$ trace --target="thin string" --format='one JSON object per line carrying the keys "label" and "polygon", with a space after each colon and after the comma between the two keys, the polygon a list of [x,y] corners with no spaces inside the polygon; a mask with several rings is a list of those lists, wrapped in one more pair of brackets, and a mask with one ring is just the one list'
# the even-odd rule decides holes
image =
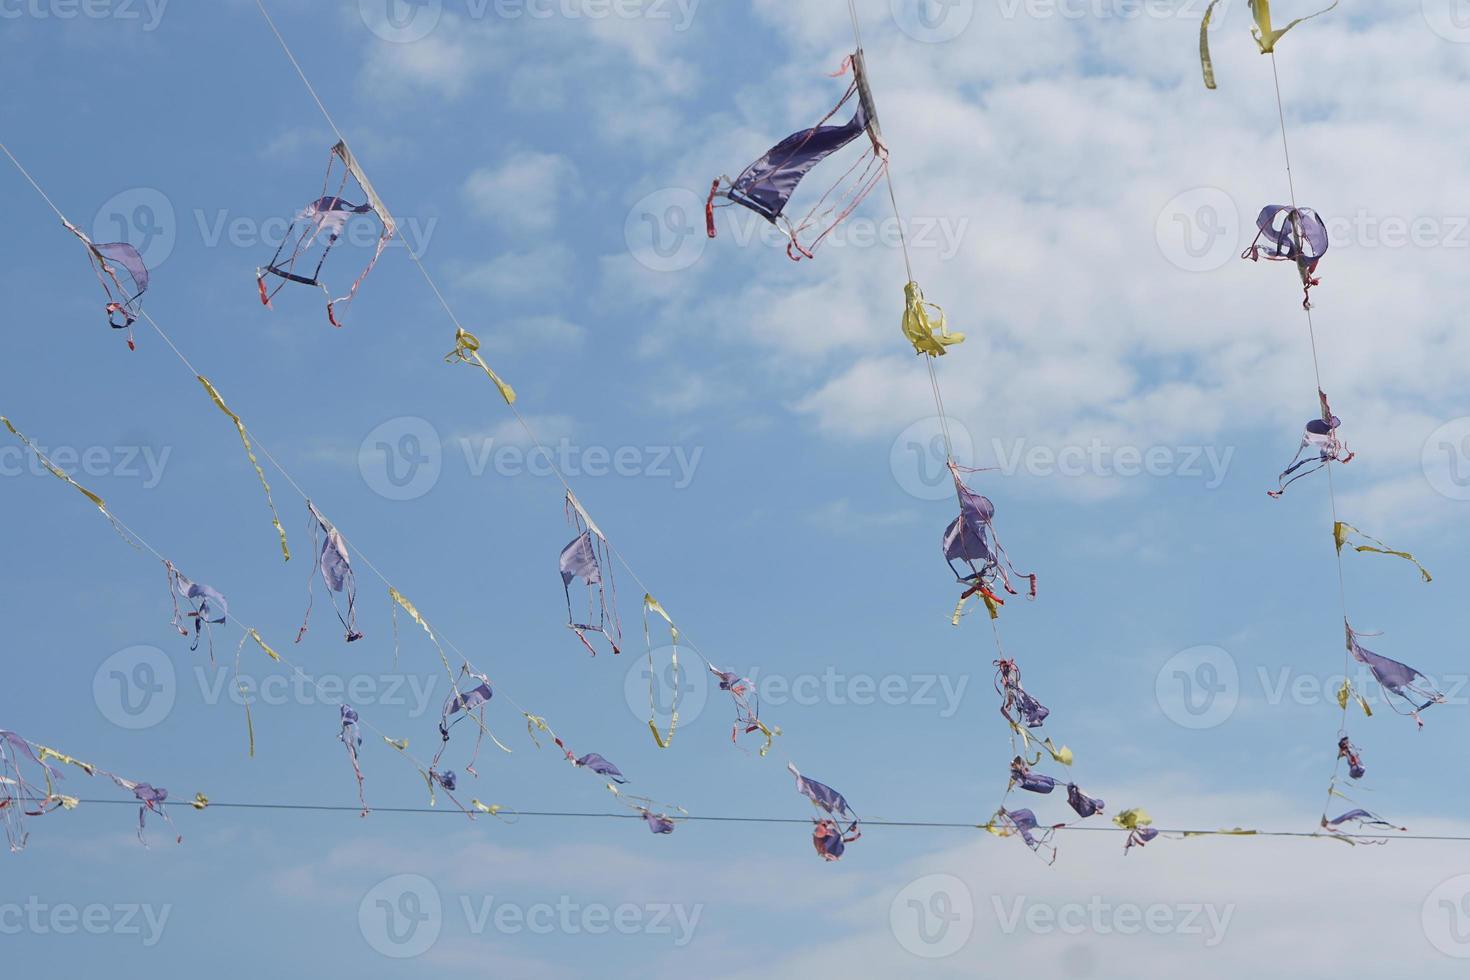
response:
{"label": "thin string", "polygon": [[[1470,843],[1470,836],[1417,834],[1372,835],[1368,834],[1291,831],[1160,828],[1159,833],[1165,836],[1326,840],[1374,842],[1383,840],[1451,843]],[[219,802],[211,800],[204,810],[260,811],[286,813],[357,813],[357,806],[255,802],[243,803]],[[679,822],[760,825],[802,825],[810,822],[801,818],[740,816],[736,815],[680,815]],[[938,821],[865,819],[863,825],[895,829],[976,831],[984,826],[960,821]],[[538,811],[517,811],[512,815],[519,818],[598,820],[639,820],[641,816],[635,813],[542,810]],[[379,814],[413,816],[458,815],[442,808],[384,807],[373,810]],[[1131,833],[1127,829],[1098,825],[1068,825],[1051,829],[1084,833],[1097,833],[1122,836]],[[80,804],[136,806],[136,801],[112,799],[81,799]]]}
{"label": "thin string", "polygon": [[[1287,125],[1275,52],[1271,51],[1271,62],[1287,179],[1293,212],[1299,210],[1290,153]],[[1324,391],[1318,346],[1312,311],[1309,303],[1304,310],[1306,319],[1315,378],[1318,392]],[[1350,622],[1345,581],[1345,570],[1340,548],[1334,546],[1339,592],[1344,622]],[[1327,472],[1328,493],[1334,533],[1339,521],[1333,468],[1330,464],[1324,467]],[[1323,811],[1324,821],[1331,807],[1342,765],[1342,758],[1340,753],[1336,760]],[[1351,701],[1343,699],[1339,731],[1340,736],[1347,736]],[[1349,647],[1344,654],[1344,678],[1350,678],[1352,670],[1352,655]]]}

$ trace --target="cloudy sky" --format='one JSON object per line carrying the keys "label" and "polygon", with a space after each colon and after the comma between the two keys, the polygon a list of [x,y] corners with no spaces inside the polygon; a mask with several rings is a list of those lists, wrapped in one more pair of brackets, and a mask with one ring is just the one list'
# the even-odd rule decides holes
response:
{"label": "cloudy sky", "polygon": [[[602,783],[521,736],[523,709],[545,717],[573,748],[615,759],[635,792],[708,816],[806,818],[784,762],[840,789],[866,818],[984,824],[1004,792],[1010,748],[992,688],[995,641],[978,617],[950,626],[956,592],[938,550],[952,511],[928,378],[898,334],[905,271],[885,194],[868,201],[812,261],[794,265],[759,218],[727,209],[711,242],[701,214],[708,184],[829,111],[846,82],[830,78],[853,43],[838,0],[439,0],[270,4],[279,24],[403,231],[335,330],[316,290],[291,287],[264,311],[254,284],[296,210],[318,196],[334,137],[252,2],[0,0],[0,136],[71,220],[97,240],[138,244],[154,273],[146,307],[297,484],[261,455],[296,557],[284,568],[270,516],[235,432],[157,333],[140,323],[136,353],[104,325],[103,298],[76,242],[6,161],[0,272],[11,323],[0,367],[0,410],[182,570],[228,595],[234,620],[195,653],[171,628],[166,574],[12,444],[0,449],[8,647],[0,726],[170,792],[174,800],[356,806],[356,783],[337,734],[341,699],[362,712],[367,800],[377,808],[426,806],[424,782],[384,734],[429,758],[448,685],[434,645],[400,616],[396,650],[386,578],[495,683],[488,724],[514,752],[485,751],[472,777],[467,733],[446,754],[470,797],[523,812],[615,812]],[[1016,564],[1041,576],[1038,601],[1008,603],[999,629],[1088,793],[1176,828],[1315,829],[1334,763],[1344,651],[1327,482],[1320,475],[1267,498],[1317,405],[1312,353],[1293,269],[1240,261],[1261,206],[1289,200],[1271,62],[1255,51],[1244,0],[1223,0],[1212,37],[1219,91],[1202,88],[1196,45],[1204,0],[858,0],[914,276],[968,339],[938,366],[952,432]],[[130,806],[101,804],[31,822],[30,847],[3,862],[0,939],[8,963],[35,969],[418,976],[433,968],[551,979],[599,972],[730,977],[1000,975],[1235,977],[1264,963],[1299,977],[1460,976],[1470,952],[1470,847],[1405,840],[1384,847],[1265,837],[1165,839],[1125,857],[1115,833],[1063,833],[1056,866],[980,831],[873,827],[837,866],[818,862],[802,825],[690,822],[657,839],[638,822],[537,817],[469,823],[442,799],[436,815],[172,808],[183,845],[154,817],[140,847]],[[1470,144],[1457,112],[1470,68],[1470,10],[1456,0],[1342,8],[1288,34],[1277,55],[1298,198],[1325,218],[1333,241],[1313,297],[1321,377],[1356,459],[1335,473],[1340,518],[1424,560],[1436,581],[1389,557],[1345,556],[1347,613],[1373,649],[1417,666],[1451,696],[1420,732],[1359,677],[1375,714],[1351,722],[1370,773],[1353,800],[1420,835],[1470,834],[1459,754],[1470,687],[1454,611],[1470,580],[1463,525],[1470,488],[1470,397],[1463,388],[1470,194],[1457,176]],[[637,581],[616,569],[626,649],[590,658],[569,631],[554,562],[569,537],[559,484],[481,374],[443,363],[455,330],[408,256],[414,248],[600,526],[708,658],[753,677],[781,737],[768,759],[729,745],[729,697],[691,672],[671,749],[650,740]],[[361,642],[346,646],[322,594],[299,645],[312,550],[305,494],[343,530],[358,564]],[[314,682],[244,650],[255,757],[234,680],[239,625],[254,627]],[[372,255],[371,221],[335,250],[323,273],[340,294]],[[121,802],[111,785],[72,775],[67,793]],[[808,201],[844,170],[835,160],[801,188]],[[1065,819],[1063,800],[1036,798],[1043,820]],[[1316,9],[1278,0],[1278,22]]]}

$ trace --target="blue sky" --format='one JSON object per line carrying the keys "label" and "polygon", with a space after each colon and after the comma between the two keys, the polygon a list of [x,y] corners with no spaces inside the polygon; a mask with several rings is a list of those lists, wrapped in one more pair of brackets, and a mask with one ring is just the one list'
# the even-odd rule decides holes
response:
{"label": "blue sky", "polygon": [[[994,645],[978,618],[950,627],[954,593],[937,546],[955,505],[936,477],[928,381],[898,334],[904,269],[877,197],[816,262],[796,265],[733,210],[707,242],[698,207],[713,175],[733,172],[831,106],[849,31],[842,3],[434,4],[390,24],[380,3],[274,3],[276,19],[395,215],[599,523],[708,657],[756,679],[783,737],[766,760],[728,745],[729,703],[695,681],[674,747],[660,752],[646,733],[636,584],[618,578],[628,651],[591,659],[567,630],[554,561],[569,536],[559,496],[483,376],[442,362],[455,333],[401,247],[391,247],[337,331],[311,289],[286,290],[264,311],[252,282],[287,217],[317,195],[333,137],[252,4],[0,2],[0,136],[78,226],[143,245],[155,275],[146,307],[348,538],[514,701],[547,718],[576,749],[615,759],[636,791],[706,815],[805,817],[783,761],[839,788],[867,818],[985,822],[1003,791],[1010,750],[991,686]],[[1007,606],[1001,632],[1087,789],[1117,810],[1145,805],[1162,826],[1314,828],[1335,749],[1342,632],[1324,480],[1266,498],[1316,403],[1293,271],[1238,261],[1257,209],[1286,199],[1269,63],[1254,52],[1243,2],[1223,4],[1213,42],[1220,91],[1202,89],[1195,50],[1202,3],[859,3],[918,280],[969,339],[940,365],[947,404],[966,451],[1016,563],[1041,575],[1040,599]],[[388,978],[453,967],[542,978],[590,974],[946,976],[1015,969],[1105,978],[1186,968],[1199,977],[1231,977],[1266,958],[1298,977],[1455,976],[1470,945],[1470,865],[1458,844],[1166,839],[1125,859],[1113,835],[1064,835],[1056,867],[979,832],[873,829],[834,867],[816,861],[803,827],[690,823],[665,839],[625,822],[176,810],[182,847],[155,821],[140,848],[127,807],[94,806],[32,822],[32,846],[3,863],[0,942],[13,965],[83,970],[350,971]],[[1420,731],[1382,706],[1353,728],[1370,768],[1361,803],[1420,833],[1470,833],[1454,748],[1466,738],[1464,650],[1450,618],[1470,572],[1462,544],[1469,406],[1461,382],[1470,196],[1456,176],[1470,144],[1451,114],[1470,66],[1470,28],[1449,1],[1389,12],[1341,9],[1289,34],[1278,56],[1301,200],[1327,216],[1334,240],[1316,297],[1324,381],[1357,459],[1336,476],[1343,519],[1422,558],[1436,582],[1389,558],[1347,558],[1348,608],[1375,650],[1415,664],[1454,696]],[[429,756],[447,686],[432,645],[402,622],[397,665],[386,588],[360,567],[361,644],[344,645],[320,593],[311,632],[295,647],[310,561],[306,506],[275,471],[268,474],[297,558],[283,569],[268,513],[231,426],[147,326],[134,353],[106,326],[84,253],[8,166],[0,278],[10,309],[0,408],[184,571],[226,593],[236,614],[322,683],[352,690],[365,719]],[[216,632],[217,668],[173,633],[163,568],[118,541],[81,499],[7,449],[0,480],[10,530],[3,584],[10,640],[0,725],[187,800],[355,804],[334,703],[247,650],[257,754],[229,692],[235,628]],[[466,796],[525,810],[605,810],[606,790],[520,736],[519,714],[498,697],[488,720],[515,753],[486,753]],[[362,757],[372,805],[422,806],[414,768],[372,737]],[[327,275],[344,286],[366,262],[370,241],[334,253]],[[117,683],[143,666],[163,688],[149,700]],[[431,925],[389,930],[379,900]],[[1182,678],[1225,687],[1192,708]],[[69,910],[94,916],[97,935],[67,930]],[[109,787],[73,776],[69,792],[106,797]]]}

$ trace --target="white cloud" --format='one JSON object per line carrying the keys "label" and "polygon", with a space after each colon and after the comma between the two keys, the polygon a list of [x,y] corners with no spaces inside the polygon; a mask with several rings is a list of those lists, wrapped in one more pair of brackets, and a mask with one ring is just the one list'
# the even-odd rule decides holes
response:
{"label": "white cloud", "polygon": [[557,154],[527,151],[514,154],[497,167],[475,170],[465,182],[464,193],[477,213],[512,232],[544,233],[555,227],[562,202],[580,196],[578,169],[565,157]]}
{"label": "white cloud", "polygon": [[554,293],[564,288],[575,264],[575,254],[565,245],[543,245],[526,251],[506,253],[462,272],[458,278],[463,287],[491,294],[503,299],[532,297],[537,299],[539,294]]}

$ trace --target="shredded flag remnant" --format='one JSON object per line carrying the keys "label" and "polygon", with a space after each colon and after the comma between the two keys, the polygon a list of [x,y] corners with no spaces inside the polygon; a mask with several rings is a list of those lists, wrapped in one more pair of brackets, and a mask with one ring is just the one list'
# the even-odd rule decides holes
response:
{"label": "shredded flag remnant", "polygon": [[[811,800],[813,805],[829,816],[814,819],[813,842],[816,852],[824,861],[833,862],[841,859],[847,846],[861,838],[860,820],[843,795],[826,785],[803,776],[793,764],[788,764],[788,770],[795,777],[797,792]],[[850,822],[845,831],[834,817]]]}
{"label": "shredded flag remnant", "polygon": [[[852,72],[853,79],[841,101],[814,126],[789,135],[733,180],[723,176],[713,181],[706,205],[707,233],[710,238],[716,238],[715,208],[740,205],[772,223],[788,240],[787,253],[793,261],[813,258],[815,251],[840,223],[847,219],[887,175],[889,152],[881,137],[874,100],[869,84],[862,50],[847,57],[835,78]],[[833,187],[825,192],[806,217],[794,223],[784,213],[799,184],[821,162],[865,135],[869,145]],[[846,124],[828,124],[850,103],[854,104],[853,115]],[[718,198],[729,203],[716,205]]]}
{"label": "shredded flag remnant", "polygon": [[[568,491],[566,498],[567,519],[576,527],[576,537],[561,550],[559,566],[567,601],[568,625],[592,656],[598,652],[588,640],[589,633],[602,635],[615,655],[621,652],[622,637],[621,624],[618,616],[616,586],[610,567],[610,549],[606,538],[575,497]],[[579,581],[584,588],[588,612],[580,621],[573,609],[571,588],[574,581]]]}
{"label": "shredded flag remnant", "polygon": [[86,234],[63,218],[64,226],[75,235],[87,249],[99,282],[107,296],[106,311],[111,328],[127,331],[126,338],[129,350],[137,350],[132,328],[141,314],[141,297],[149,288],[151,275],[141,254],[135,246],[125,242],[94,244]]}
{"label": "shredded flag remnant", "polygon": [[1037,596],[1037,575],[1016,571],[996,534],[994,526],[995,507],[989,499],[973,491],[965,484],[962,474],[980,471],[961,467],[951,459],[949,463],[960,504],[960,515],[947,527],[942,540],[943,553],[958,581],[965,589],[958,602],[952,621],[958,626],[968,601],[977,596],[982,597],[993,618],[998,617],[998,608],[1006,602],[996,591],[997,586],[1013,597],[1020,594],[1012,583],[1012,577],[1029,581],[1028,596],[1033,599]]}
{"label": "shredded flag remnant", "polygon": [[1257,218],[1258,234],[1241,257],[1254,262],[1264,258],[1271,261],[1290,261],[1296,264],[1303,286],[1303,309],[1312,310],[1311,289],[1322,282],[1316,275],[1318,266],[1329,248],[1327,227],[1321,217],[1310,208],[1297,208],[1287,205],[1267,205]]}
{"label": "shredded flag remnant", "polygon": [[[314,600],[316,580],[319,576],[325,585],[338,617],[345,631],[346,642],[351,643],[363,639],[363,634],[356,629],[356,581],[345,540],[338,530],[309,500],[307,504],[311,516],[314,546],[319,532],[321,537],[318,560],[308,584],[308,608],[295,642],[300,643],[307,631]],[[346,614],[337,606],[336,595],[344,595],[346,603]]]}
{"label": "shredded flag remnant", "polygon": [[1272,498],[1280,499],[1291,484],[1326,467],[1333,462],[1345,464],[1350,462],[1356,457],[1338,437],[1338,430],[1342,425],[1341,419],[1332,412],[1326,394],[1319,389],[1320,416],[1306,423],[1303,439],[1296,455],[1280,475],[1278,489],[1267,492]]}
{"label": "shredded flag remnant", "polygon": [[[340,141],[332,148],[321,194],[294,217],[281,244],[268,264],[257,271],[257,285],[262,304],[271,309],[275,297],[289,282],[319,288],[327,298],[327,317],[334,328],[342,326],[337,314],[339,306],[349,305],[396,233],[398,227],[347,145]],[[375,214],[382,225],[373,256],[344,296],[334,297],[321,278],[323,268],[352,218]],[[353,204],[343,198],[349,181],[355,181],[367,200],[362,204]],[[344,169],[335,191],[330,189],[339,162]],[[320,241],[321,247],[313,267],[309,256]],[[298,271],[298,263],[311,271]]]}

